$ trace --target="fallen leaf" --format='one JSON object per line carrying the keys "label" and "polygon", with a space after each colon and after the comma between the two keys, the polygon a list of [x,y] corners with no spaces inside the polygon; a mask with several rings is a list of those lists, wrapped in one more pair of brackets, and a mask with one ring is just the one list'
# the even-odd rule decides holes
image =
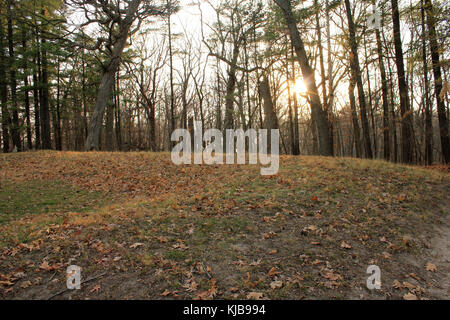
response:
{"label": "fallen leaf", "polygon": [[145,245],[142,243],[136,242],[138,243],[134,243],[134,244],[129,247],[133,249],[134,249],[138,247]]}
{"label": "fallen leaf", "polygon": [[403,298],[405,300],[418,300],[418,297],[415,295],[411,293],[408,293],[404,295]]}
{"label": "fallen leaf", "polygon": [[341,244],[341,248],[347,249],[351,249],[352,247],[351,245],[344,241],[342,241]]}
{"label": "fallen leaf", "polygon": [[413,289],[417,288],[415,286],[415,285],[412,284],[406,281],[404,281],[402,285],[403,285],[404,288]]}
{"label": "fallen leaf", "polygon": [[47,261],[45,259],[40,266],[40,270],[41,269],[48,271],[50,268],[50,267]]}
{"label": "fallen leaf", "polygon": [[166,289],[161,295],[162,296],[167,296],[171,294],[171,292],[170,291]]}
{"label": "fallen leaf", "polygon": [[100,285],[96,285],[93,289],[90,290],[90,293],[95,293],[93,292],[98,293],[100,289]]}
{"label": "fallen leaf", "polygon": [[263,293],[255,292],[251,292],[247,295],[247,299],[252,300],[252,299],[255,300],[259,300],[263,297]]}
{"label": "fallen leaf", "polygon": [[282,287],[283,286],[283,282],[281,281],[274,281],[270,283],[270,287],[273,289],[278,289]]}
{"label": "fallen leaf", "polygon": [[276,275],[280,273],[279,270],[278,272],[276,267],[272,267],[268,273],[269,277],[270,275],[271,277]]}
{"label": "fallen leaf", "polygon": [[392,287],[396,289],[400,289],[402,286],[402,285],[398,280],[394,280]]}
{"label": "fallen leaf", "polygon": [[7,286],[13,286],[14,284],[13,282],[9,281],[0,281],[0,285]]}
{"label": "fallen leaf", "polygon": [[426,269],[427,271],[436,272],[437,270],[437,269],[436,265],[433,264],[429,262],[426,265]]}

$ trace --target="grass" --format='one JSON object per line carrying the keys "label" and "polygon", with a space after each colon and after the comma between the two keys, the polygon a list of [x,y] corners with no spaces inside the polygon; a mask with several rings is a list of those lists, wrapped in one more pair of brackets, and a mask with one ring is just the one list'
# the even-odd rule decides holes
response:
{"label": "grass", "polygon": [[[422,267],[430,255],[427,248],[433,225],[448,218],[447,202],[450,178],[446,172],[392,164],[382,161],[309,157],[282,157],[279,174],[271,177],[260,176],[258,166],[190,166],[178,167],[172,164],[168,154],[137,153],[77,153],[39,152],[16,155],[0,155],[0,246],[4,251],[0,258],[0,279],[14,279],[13,286],[4,285],[4,297],[40,298],[58,289],[51,283],[22,288],[22,281],[45,277],[48,272],[40,267],[45,259],[60,267],[57,278],[64,278],[63,267],[69,262],[79,264],[88,275],[108,271],[110,278],[99,280],[102,288],[98,294],[85,289],[73,294],[75,298],[95,297],[100,298],[214,298],[237,299],[246,298],[249,292],[262,291],[266,298],[278,299],[319,298],[347,298],[364,294],[365,268],[373,262],[382,268],[386,286],[372,297],[399,297],[412,288],[391,289],[391,282],[413,272],[423,280],[417,286],[425,286],[442,273],[430,274]],[[124,289],[128,283],[151,283],[151,287]],[[19,268],[28,274],[24,279],[15,279],[13,274]],[[284,285],[278,289],[271,289],[272,281],[281,281]],[[433,297],[418,290],[420,297]],[[412,257],[416,263],[412,264],[404,257]],[[343,242],[350,244],[349,248],[342,247]]]}
{"label": "grass", "polygon": [[108,197],[100,192],[92,192],[78,188],[57,180],[30,180],[32,181],[17,183],[7,182],[0,186],[0,208],[1,206],[0,225],[9,221],[33,215],[45,214],[51,212],[85,212],[94,208],[106,202]]}

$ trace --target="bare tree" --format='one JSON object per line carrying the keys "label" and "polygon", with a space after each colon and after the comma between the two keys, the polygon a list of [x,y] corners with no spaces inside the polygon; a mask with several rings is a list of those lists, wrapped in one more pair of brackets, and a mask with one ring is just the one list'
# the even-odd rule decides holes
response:
{"label": "bare tree", "polygon": [[81,28],[95,22],[108,37],[98,37],[96,45],[89,49],[104,49],[107,59],[102,64],[102,76],[100,86],[98,91],[96,104],[93,115],[89,124],[88,135],[85,146],[86,151],[95,150],[99,150],[100,136],[103,118],[111,93],[116,73],[121,61],[122,55],[127,43],[128,38],[139,30],[142,21],[150,16],[163,16],[172,12],[176,9],[172,1],[163,2],[150,0],[117,0],[113,1],[93,0],[71,0],[71,4],[84,8],[86,22],[81,25]]}

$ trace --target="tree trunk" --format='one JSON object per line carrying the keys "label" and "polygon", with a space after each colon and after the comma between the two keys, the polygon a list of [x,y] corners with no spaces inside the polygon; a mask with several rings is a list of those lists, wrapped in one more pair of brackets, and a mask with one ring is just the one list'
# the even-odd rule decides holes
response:
{"label": "tree trunk", "polygon": [[321,80],[323,107],[327,115],[329,126],[329,134],[332,151],[332,155],[334,155],[334,148],[333,125],[331,119],[332,117],[331,108],[328,104],[328,99],[326,81],[326,77],[323,51],[321,30],[319,14],[320,8],[317,0],[314,0],[316,24],[316,30],[318,43],[319,55],[320,71],[322,82]]}
{"label": "tree trunk", "polygon": [[270,150],[271,153],[275,151],[271,149],[271,130],[279,128],[276,114],[271,93],[269,80],[267,76],[264,74],[263,79],[260,83],[259,87],[259,91],[264,101],[265,127],[268,131],[268,151]]}
{"label": "tree trunk", "polygon": [[[34,107],[35,129],[35,149],[37,150],[41,148],[41,143],[40,124],[40,107],[39,98],[40,100],[38,87],[39,85],[38,80],[38,76],[35,71],[34,73],[33,71],[33,91]],[[36,60],[35,63],[36,65]]]}
{"label": "tree trunk", "polygon": [[350,80],[349,91],[349,95],[350,103],[352,118],[353,130],[355,143],[356,157],[359,158],[361,157],[361,147],[360,143],[361,141],[360,136],[360,132],[357,113],[356,108],[356,103],[354,94],[355,82],[353,78]]}
{"label": "tree trunk", "polygon": [[16,147],[17,151],[21,151],[20,126],[19,119],[19,115],[17,101],[17,85],[15,68],[13,65],[15,61],[14,47],[13,30],[13,15],[12,11],[14,4],[14,0],[9,0],[7,4],[8,24],[8,32],[9,54],[9,64],[10,82],[12,113],[11,133],[14,146]]}
{"label": "tree trunk", "polygon": [[110,60],[104,68],[99,90],[98,91],[96,104],[92,118],[89,124],[88,135],[86,140],[85,149],[88,151],[99,150],[100,136],[102,127],[103,117],[108,103],[110,99],[110,96],[116,73],[120,64],[122,54],[127,42],[129,32],[133,23],[136,18],[135,16],[141,2],[141,0],[132,0],[127,10],[127,14],[120,27],[120,31],[116,42],[112,50]]}
{"label": "tree trunk", "polygon": [[410,106],[408,94],[408,87],[406,82],[401,37],[398,1],[396,0],[391,0],[392,4],[393,29],[394,31],[395,61],[396,61],[398,77],[398,82],[400,97],[401,120],[402,136],[402,163],[411,163],[413,154],[412,145],[413,147],[412,140],[413,139],[412,132],[412,127]]}
{"label": "tree trunk", "polygon": [[428,34],[429,32],[431,54],[435,87],[435,94],[437,105],[440,133],[442,152],[445,163],[450,163],[450,146],[449,127],[444,100],[441,96],[441,92],[443,87],[441,72],[439,52],[439,45],[437,40],[436,27],[436,23],[431,0],[425,0],[425,7],[427,14]]}
{"label": "tree trunk", "polygon": [[116,141],[118,149],[118,150],[122,150],[122,144],[121,123],[121,110],[120,89],[120,75],[118,71],[117,74],[117,78],[114,90],[115,89],[116,92],[115,97],[116,95],[115,112],[115,127]]}
{"label": "tree trunk", "polygon": [[57,87],[56,108],[54,114],[54,122],[55,126],[54,128],[55,136],[54,134],[55,144],[55,149],[61,151],[62,149],[62,141],[61,120],[61,99],[60,72],[60,62],[58,57],[57,76]]}
{"label": "tree trunk", "polygon": [[[294,149],[293,154],[296,155],[300,155],[299,126],[299,125],[298,102],[296,93],[294,93],[293,101],[294,113]],[[295,82],[296,77],[296,73],[295,66],[293,58],[291,63],[292,71],[292,78]],[[292,45],[291,48],[291,56],[294,57],[294,50]]]}
{"label": "tree trunk", "polygon": [[[46,44],[46,40],[43,35],[41,38],[42,62],[42,80],[41,84],[42,88],[42,96],[40,114],[41,120],[42,149],[52,149],[51,141],[50,126],[50,117],[49,94],[48,71],[48,64]],[[46,11],[42,10],[41,13],[44,17]]]}
{"label": "tree trunk", "polygon": [[236,66],[239,55],[239,48],[235,43],[233,50],[233,56],[231,65],[229,65],[228,77],[227,81],[225,103],[225,110],[224,129],[233,129],[234,125],[234,94],[237,81],[236,74]]}
{"label": "tree trunk", "polygon": [[349,0],[345,0],[346,11],[347,15],[349,31],[349,37],[351,49],[350,63],[352,72],[352,76],[357,86],[361,120],[363,135],[364,144],[367,158],[373,158],[370,136],[370,131],[368,119],[367,114],[366,102],[364,90],[362,81],[361,72],[359,61],[357,44],[356,37],[356,32],[352,14]]}
{"label": "tree trunk", "polygon": [[432,148],[433,140],[432,113],[432,106],[429,91],[430,93],[430,84],[428,76],[428,64],[427,60],[426,37],[427,35],[425,23],[425,13],[424,2],[425,1],[421,0],[421,16],[422,38],[422,58],[423,62],[424,82],[424,96],[425,122],[425,163],[428,165],[432,165],[433,161],[433,152]]}
{"label": "tree trunk", "polygon": [[169,14],[168,21],[168,29],[169,41],[169,45],[170,79],[170,117],[169,140],[169,148],[171,151],[175,144],[175,142],[171,141],[171,136],[173,131],[175,131],[175,126],[176,128],[175,121],[175,98],[173,76],[173,57],[172,42],[171,21],[171,17]]}
{"label": "tree trunk", "polygon": [[380,30],[376,28],[375,32],[377,45],[378,63],[380,71],[382,84],[382,94],[383,116],[383,141],[384,143],[383,156],[386,161],[390,161],[390,135],[389,114],[388,91],[386,72],[383,56],[383,52],[380,34]]}
{"label": "tree trunk", "polygon": [[319,139],[319,153],[323,156],[332,156],[333,152],[332,147],[332,142],[329,133],[329,123],[326,112],[322,107],[315,79],[314,71],[310,66],[303,42],[300,36],[295,19],[293,14],[290,0],[274,0],[276,3],[282,10],[290,32],[291,40],[297,54],[297,58],[301,68],[306,87],[307,87],[310,99],[311,111],[316,122]]}
{"label": "tree trunk", "polygon": [[28,76],[27,74],[28,70],[28,58],[26,54],[26,49],[27,51],[26,44],[27,41],[26,36],[26,29],[22,29],[22,39],[23,59],[24,81],[24,91],[25,99],[24,97],[25,108],[25,112],[27,129],[27,149],[30,150],[32,149],[32,136],[31,125],[30,104]]}
{"label": "tree trunk", "polygon": [[10,123],[10,117],[7,104],[8,102],[8,96],[6,72],[6,60],[4,44],[4,31],[3,21],[4,20],[0,19],[0,89],[1,111],[2,128],[3,148],[3,152],[8,154],[10,147],[9,143],[10,141],[9,131]]}

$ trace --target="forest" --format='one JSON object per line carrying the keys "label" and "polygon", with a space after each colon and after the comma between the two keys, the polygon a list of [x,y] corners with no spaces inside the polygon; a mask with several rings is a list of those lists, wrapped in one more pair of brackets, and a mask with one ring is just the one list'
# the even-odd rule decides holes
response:
{"label": "forest", "polygon": [[357,157],[427,165],[450,162],[448,87],[448,4],[444,1],[319,1],[151,1],[66,1],[10,0],[1,2],[0,55],[2,152],[37,150],[171,151],[170,135],[177,128],[191,128],[194,121],[201,121],[203,128],[231,129],[236,128],[278,128],[281,133],[281,152],[285,154]]}
{"label": "forest", "polygon": [[[280,316],[292,307],[296,313],[308,304],[283,304],[278,300],[450,300],[450,203],[449,68],[450,2],[441,0],[0,0],[0,124],[0,300],[173,300],[171,305],[154,302],[149,309],[163,311],[169,319],[191,319],[201,311],[218,319],[225,302],[233,300],[262,300],[247,302],[250,312],[267,312],[265,319],[292,318]],[[311,304],[315,316],[335,309]],[[36,314],[38,309],[14,307],[15,313],[26,309]],[[195,300],[216,300],[209,305]],[[116,312],[134,309],[122,306]],[[402,318],[407,308],[400,306]]]}

